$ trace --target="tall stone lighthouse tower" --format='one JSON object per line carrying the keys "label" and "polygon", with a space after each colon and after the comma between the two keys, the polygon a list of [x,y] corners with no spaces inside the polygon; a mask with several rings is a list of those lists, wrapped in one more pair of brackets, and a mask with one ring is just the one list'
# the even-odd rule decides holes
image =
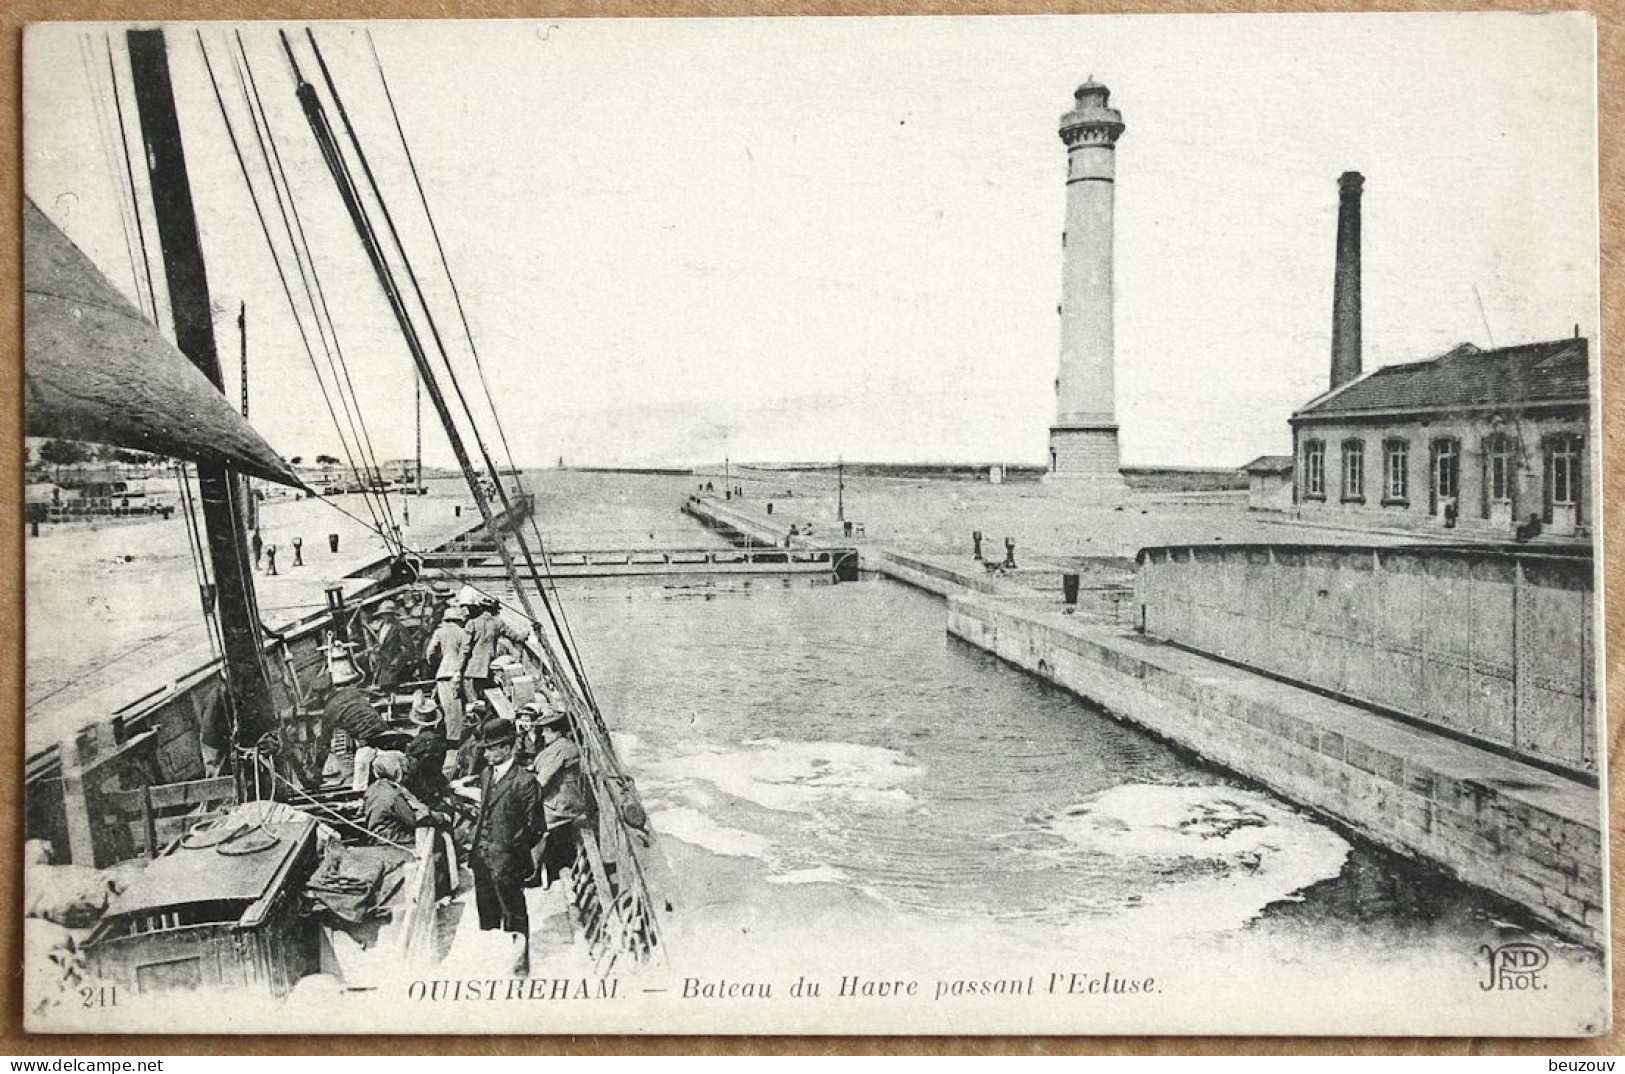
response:
{"label": "tall stone lighthouse tower", "polygon": [[1068,154],[1066,221],[1063,236],[1063,285],[1060,312],[1060,364],[1056,381],[1057,417],[1050,429],[1047,484],[1068,495],[1101,500],[1121,499],[1127,488],[1121,477],[1114,386],[1113,261],[1115,145],[1125,128],[1119,111],[1108,106],[1110,90],[1090,79],[1075,91],[1075,108],[1061,118],[1059,132]]}

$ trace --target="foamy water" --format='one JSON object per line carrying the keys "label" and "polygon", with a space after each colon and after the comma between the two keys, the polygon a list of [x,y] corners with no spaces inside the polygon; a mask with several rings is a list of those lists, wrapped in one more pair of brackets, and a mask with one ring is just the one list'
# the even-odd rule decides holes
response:
{"label": "foamy water", "polygon": [[1103,791],[1054,816],[1036,820],[1034,828],[1059,840],[1061,845],[1028,850],[1062,862],[1070,855],[1101,856],[1144,881],[1117,911],[1117,926],[1150,935],[1166,936],[1237,929],[1258,917],[1269,905],[1298,897],[1304,889],[1340,874],[1351,848],[1342,837],[1266,794],[1234,787],[1130,784]]}
{"label": "foamy water", "polygon": [[839,742],[801,742],[769,738],[746,741],[743,749],[705,751],[655,764],[650,770],[658,776],[708,784],[720,791],[771,810],[786,812],[807,812],[823,807],[859,810],[906,810],[914,801],[903,785],[920,774],[903,753],[890,749]]}

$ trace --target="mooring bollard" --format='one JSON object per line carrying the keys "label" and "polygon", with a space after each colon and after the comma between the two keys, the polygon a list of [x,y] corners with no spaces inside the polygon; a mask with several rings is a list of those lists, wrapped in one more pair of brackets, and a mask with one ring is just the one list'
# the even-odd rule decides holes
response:
{"label": "mooring bollard", "polygon": [[331,533],[327,536],[331,555],[338,553],[340,544],[340,536],[336,533]]}
{"label": "mooring bollard", "polygon": [[1076,605],[1078,601],[1080,575],[1075,572],[1066,572],[1062,573],[1063,595],[1064,602],[1068,605]]}
{"label": "mooring bollard", "polygon": [[1003,566],[1010,569],[1016,569],[1015,552],[1015,542],[1013,537],[1005,537],[1006,556]]}
{"label": "mooring bollard", "polygon": [[983,560],[982,546],[983,534],[979,529],[972,532],[973,548],[973,559],[979,562]]}

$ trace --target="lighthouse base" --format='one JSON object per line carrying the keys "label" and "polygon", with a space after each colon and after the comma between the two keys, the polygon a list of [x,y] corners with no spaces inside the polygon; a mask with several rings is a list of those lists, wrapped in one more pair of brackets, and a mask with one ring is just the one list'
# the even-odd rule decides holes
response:
{"label": "lighthouse base", "polygon": [[1057,425],[1050,428],[1050,468],[1042,480],[1048,491],[1071,500],[1110,503],[1120,502],[1129,496],[1129,490],[1121,475],[1117,425]]}

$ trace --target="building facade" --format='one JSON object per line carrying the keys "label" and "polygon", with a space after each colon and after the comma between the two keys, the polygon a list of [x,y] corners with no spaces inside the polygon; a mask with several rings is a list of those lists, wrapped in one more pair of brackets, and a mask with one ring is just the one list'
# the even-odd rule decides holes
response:
{"label": "building facade", "polygon": [[1589,341],[1577,337],[1485,351],[1467,343],[1432,360],[1382,367],[1342,385],[1310,402],[1291,417],[1294,442],[1293,500],[1301,518],[1332,518],[1367,527],[1459,531],[1462,535],[1506,539],[1538,533],[1561,538],[1588,536],[1596,507],[1591,502]]}

